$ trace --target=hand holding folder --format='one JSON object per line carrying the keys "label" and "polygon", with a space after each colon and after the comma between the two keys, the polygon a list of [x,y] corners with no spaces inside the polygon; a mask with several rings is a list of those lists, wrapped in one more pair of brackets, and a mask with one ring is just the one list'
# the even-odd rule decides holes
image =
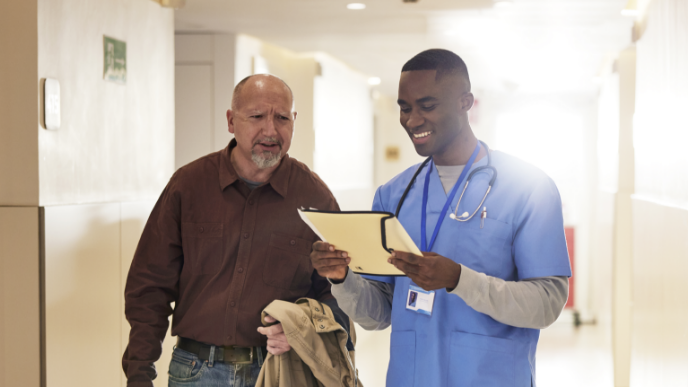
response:
{"label": "hand holding folder", "polygon": [[392,213],[384,212],[334,212],[302,209],[298,211],[302,219],[322,240],[335,246],[339,250],[346,251],[351,260],[349,266],[352,271],[361,274],[387,276],[403,276],[403,273],[387,262],[393,250],[407,252],[422,256],[422,254],[396,217]]}

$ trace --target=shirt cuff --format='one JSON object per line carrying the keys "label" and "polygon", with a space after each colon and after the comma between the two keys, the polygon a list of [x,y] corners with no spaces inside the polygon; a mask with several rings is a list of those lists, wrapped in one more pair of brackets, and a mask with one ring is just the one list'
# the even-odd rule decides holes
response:
{"label": "shirt cuff", "polygon": [[348,273],[343,283],[333,283],[328,277],[328,281],[331,285],[331,293],[337,298],[352,298],[356,297],[359,292],[361,287],[360,282],[363,278],[359,275],[348,269]]}
{"label": "shirt cuff", "polygon": [[127,387],[154,387],[154,385],[152,381],[148,382],[144,382],[140,381],[138,382],[129,382],[127,383]]}
{"label": "shirt cuff", "polygon": [[469,305],[474,301],[479,298],[481,294],[486,293],[489,283],[485,274],[477,272],[461,264],[461,272],[459,282],[455,288],[450,293],[460,297]]}

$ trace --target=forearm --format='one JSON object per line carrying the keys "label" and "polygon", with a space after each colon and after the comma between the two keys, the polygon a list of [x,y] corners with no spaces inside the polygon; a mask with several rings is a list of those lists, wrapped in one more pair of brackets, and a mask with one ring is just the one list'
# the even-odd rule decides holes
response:
{"label": "forearm", "polygon": [[471,307],[477,311],[486,314],[500,322],[509,325],[523,328],[542,329],[552,324],[559,316],[566,302],[568,294],[568,277],[547,277],[531,279],[520,281],[506,281],[474,271],[462,265],[461,276],[457,287],[451,292],[460,297]]}
{"label": "forearm", "polygon": [[161,344],[167,331],[170,315],[173,311],[171,303],[178,299],[178,282],[183,263],[177,197],[169,192],[172,181],[165,190],[152,212],[141,237],[128,274],[125,290],[125,315],[131,327],[128,345],[122,359],[122,366],[130,386],[152,386],[152,381],[156,375],[154,364],[160,357],[162,349]]}
{"label": "forearm", "polygon": [[359,275],[349,270],[346,279],[342,284],[332,284],[332,293],[336,298],[340,308],[354,321],[367,330],[383,330],[391,324],[391,317],[392,299],[394,291],[394,285],[387,283],[367,280]]}
{"label": "forearm", "polygon": [[125,315],[131,327],[128,344],[122,359],[122,366],[128,381],[128,385],[137,386],[151,385],[157,374],[154,364],[160,357],[162,350],[161,344],[166,334],[169,323],[169,316],[173,311],[171,306],[172,298],[170,294],[163,289],[157,289],[150,287],[145,287],[137,289],[131,289],[134,282],[130,277],[128,284],[131,288],[125,295]]}

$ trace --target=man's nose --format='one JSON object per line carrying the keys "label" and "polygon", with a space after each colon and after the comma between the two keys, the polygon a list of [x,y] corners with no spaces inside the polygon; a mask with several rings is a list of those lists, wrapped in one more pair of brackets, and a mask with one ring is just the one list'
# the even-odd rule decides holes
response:
{"label": "man's nose", "polygon": [[405,126],[409,129],[413,129],[423,125],[425,121],[423,117],[414,110],[408,114],[408,115],[406,119],[406,124]]}
{"label": "man's nose", "polygon": [[275,117],[271,116],[268,116],[263,127],[262,131],[263,135],[268,136],[272,136],[276,134],[277,133],[276,126],[276,121]]}

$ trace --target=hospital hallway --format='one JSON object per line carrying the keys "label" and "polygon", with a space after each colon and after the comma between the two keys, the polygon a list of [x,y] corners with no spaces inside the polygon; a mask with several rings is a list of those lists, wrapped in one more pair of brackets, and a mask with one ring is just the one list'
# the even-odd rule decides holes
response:
{"label": "hospital hallway", "polygon": [[[545,387],[576,387],[580,386],[597,387],[614,386],[613,363],[611,349],[611,338],[610,331],[599,325],[582,325],[576,328],[569,319],[573,317],[564,315],[562,319],[550,327],[542,331],[537,353],[537,378],[538,386]],[[380,348],[389,348],[389,329],[380,333],[376,332],[358,331],[360,343],[357,347],[357,359],[361,380],[373,386],[383,386],[385,382],[385,374],[379,369],[385,369],[389,360],[389,355],[383,356],[378,355]]]}
{"label": "hospital hallway", "polygon": [[[208,154],[225,149],[232,139],[227,120],[235,86],[249,75],[272,74],[282,79],[292,90],[297,117],[289,154],[318,175],[343,211],[370,211],[378,188],[423,161],[400,121],[399,90],[401,67],[419,52],[437,47],[459,54],[467,67],[473,104],[461,117],[497,157],[513,156],[548,176],[561,200],[559,258],[571,266],[568,298],[559,319],[541,331],[536,353],[536,387],[688,387],[688,229],[688,0],[4,0],[0,9],[0,387],[127,387],[121,359],[129,342],[130,326],[125,316],[124,290],[137,245],[157,200],[178,169]],[[364,386],[385,387],[390,356],[391,328],[369,332],[357,325],[356,363]],[[533,279],[520,269],[513,240],[521,237],[491,203],[488,210],[476,201],[474,225],[486,220],[495,244],[476,244],[476,250],[489,257],[504,238],[506,262],[523,281]],[[260,244],[288,251],[309,271],[311,241],[301,236],[274,233]],[[231,222],[187,221],[186,237],[228,242]],[[168,328],[154,382],[156,387],[168,386],[168,372],[175,340]],[[486,173],[467,192],[468,202],[488,191]],[[252,261],[260,279],[244,286],[272,286],[262,275],[274,267]],[[532,194],[532,213],[547,212],[547,202]],[[495,188],[486,200],[516,203]],[[225,303],[238,310],[253,299],[237,297]],[[454,334],[481,334],[455,329],[446,341],[454,345]],[[531,246],[549,245],[548,238],[532,238]],[[501,164],[496,185],[510,177]],[[245,273],[233,263],[223,274]],[[487,333],[484,340],[509,340]],[[543,223],[538,237],[552,230]],[[548,256],[531,259],[541,266]],[[407,203],[422,203],[419,195]]]}

